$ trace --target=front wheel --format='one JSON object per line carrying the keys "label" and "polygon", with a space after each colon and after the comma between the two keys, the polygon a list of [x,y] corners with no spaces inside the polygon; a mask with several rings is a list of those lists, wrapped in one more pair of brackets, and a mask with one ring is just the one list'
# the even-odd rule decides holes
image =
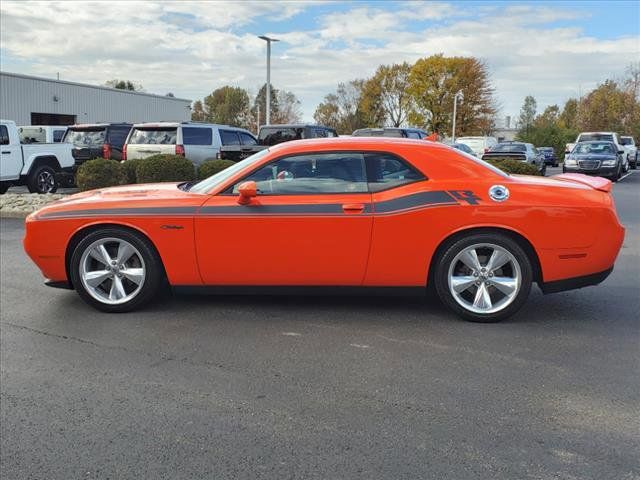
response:
{"label": "front wheel", "polygon": [[437,293],[443,303],[460,316],[469,321],[487,323],[500,321],[512,315],[520,309],[529,295],[533,278],[531,262],[521,247],[508,236],[497,233],[482,233],[468,236],[451,244],[437,263],[434,278]]}
{"label": "front wheel", "polygon": [[102,311],[115,313],[130,311],[147,303],[155,296],[164,280],[164,272],[159,255],[148,240],[135,232],[118,228],[105,228],[88,234],[76,247],[71,258],[70,269],[72,283],[80,296],[90,305]]}
{"label": "front wheel", "polygon": [[27,182],[27,186],[30,193],[36,193],[40,194],[51,193],[56,193],[58,186],[55,177],[55,170],[51,167],[46,165],[42,165],[35,168],[33,172],[29,176]]}

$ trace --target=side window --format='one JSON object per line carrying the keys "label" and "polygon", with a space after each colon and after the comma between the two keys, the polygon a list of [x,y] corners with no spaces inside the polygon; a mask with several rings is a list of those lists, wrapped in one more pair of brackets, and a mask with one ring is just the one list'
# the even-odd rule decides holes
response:
{"label": "side window", "polygon": [[113,127],[109,129],[108,140],[111,145],[119,147],[123,145],[128,134],[131,128]]}
{"label": "side window", "polygon": [[251,135],[247,133],[243,132],[238,132],[240,136],[241,141],[243,145],[255,145],[257,144],[257,140]]}
{"label": "side window", "polygon": [[332,130],[326,130],[327,136],[328,137],[332,138],[333,137],[338,137],[338,135],[336,131]]}
{"label": "side window", "polygon": [[275,161],[261,168],[243,179],[233,187],[233,193],[237,193],[238,186],[245,181],[256,181],[258,192],[262,195],[350,193],[358,193],[367,192],[367,185],[365,177],[364,158],[361,153],[351,152],[339,153],[312,154],[285,157]]}
{"label": "side window", "polygon": [[313,136],[316,138],[326,138],[327,136],[327,131],[323,129],[315,128],[313,130]]}
{"label": "side window", "polygon": [[223,130],[219,130],[221,139],[222,145],[240,145],[240,139],[236,131]]}
{"label": "side window", "polygon": [[9,143],[9,136],[7,127],[4,125],[0,125],[0,145],[8,145]]}
{"label": "side window", "polygon": [[418,132],[412,131],[407,131],[406,134],[407,134],[407,138],[417,139],[421,139],[420,135]]}
{"label": "side window", "polygon": [[212,143],[212,129],[203,127],[202,128],[194,127],[182,127],[183,143],[185,145],[206,145],[210,146]]}
{"label": "side window", "polygon": [[65,130],[54,130],[53,133],[53,142],[56,143],[57,143],[61,142],[63,137],[65,133]]}
{"label": "side window", "polygon": [[369,191],[376,192],[425,179],[424,175],[419,172],[405,161],[391,154],[385,153],[367,153],[365,156],[367,171]]}

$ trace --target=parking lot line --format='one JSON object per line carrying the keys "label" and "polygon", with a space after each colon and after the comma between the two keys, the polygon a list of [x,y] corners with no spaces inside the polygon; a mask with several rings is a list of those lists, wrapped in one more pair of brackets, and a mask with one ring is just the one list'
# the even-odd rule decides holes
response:
{"label": "parking lot line", "polygon": [[626,174],[622,176],[622,177],[617,180],[620,181],[626,178],[634,173],[636,173],[636,170],[632,171],[630,171]]}

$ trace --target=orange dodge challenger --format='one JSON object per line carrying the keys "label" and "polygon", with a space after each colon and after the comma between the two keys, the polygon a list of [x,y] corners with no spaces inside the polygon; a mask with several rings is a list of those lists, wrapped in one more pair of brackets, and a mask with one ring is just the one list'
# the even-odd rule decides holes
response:
{"label": "orange dodge challenger", "polygon": [[42,271],[48,285],[75,289],[88,304],[107,312],[127,312],[151,300],[165,281],[174,288],[215,292],[308,293],[312,288],[349,291],[424,291],[432,285],[444,303],[463,318],[481,322],[499,321],[515,313],[525,302],[534,281],[546,293],[599,284],[610,274],[624,237],[610,192],[611,181],[577,174],[560,175],[550,178],[508,175],[474,157],[443,145],[419,140],[363,137],[289,141],[258,153],[199,183],[168,183],[117,187],[79,193],[40,209],[26,219],[25,250]]}

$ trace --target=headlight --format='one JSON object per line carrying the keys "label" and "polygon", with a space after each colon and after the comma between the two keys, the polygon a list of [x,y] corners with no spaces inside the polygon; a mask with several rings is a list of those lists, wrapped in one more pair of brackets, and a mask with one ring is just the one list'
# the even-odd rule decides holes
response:
{"label": "headlight", "polygon": [[576,160],[574,159],[569,158],[565,159],[565,165],[568,166],[576,166],[577,164]]}
{"label": "headlight", "polygon": [[605,160],[602,162],[602,166],[611,167],[611,166],[615,166],[617,161],[612,159],[613,160]]}

